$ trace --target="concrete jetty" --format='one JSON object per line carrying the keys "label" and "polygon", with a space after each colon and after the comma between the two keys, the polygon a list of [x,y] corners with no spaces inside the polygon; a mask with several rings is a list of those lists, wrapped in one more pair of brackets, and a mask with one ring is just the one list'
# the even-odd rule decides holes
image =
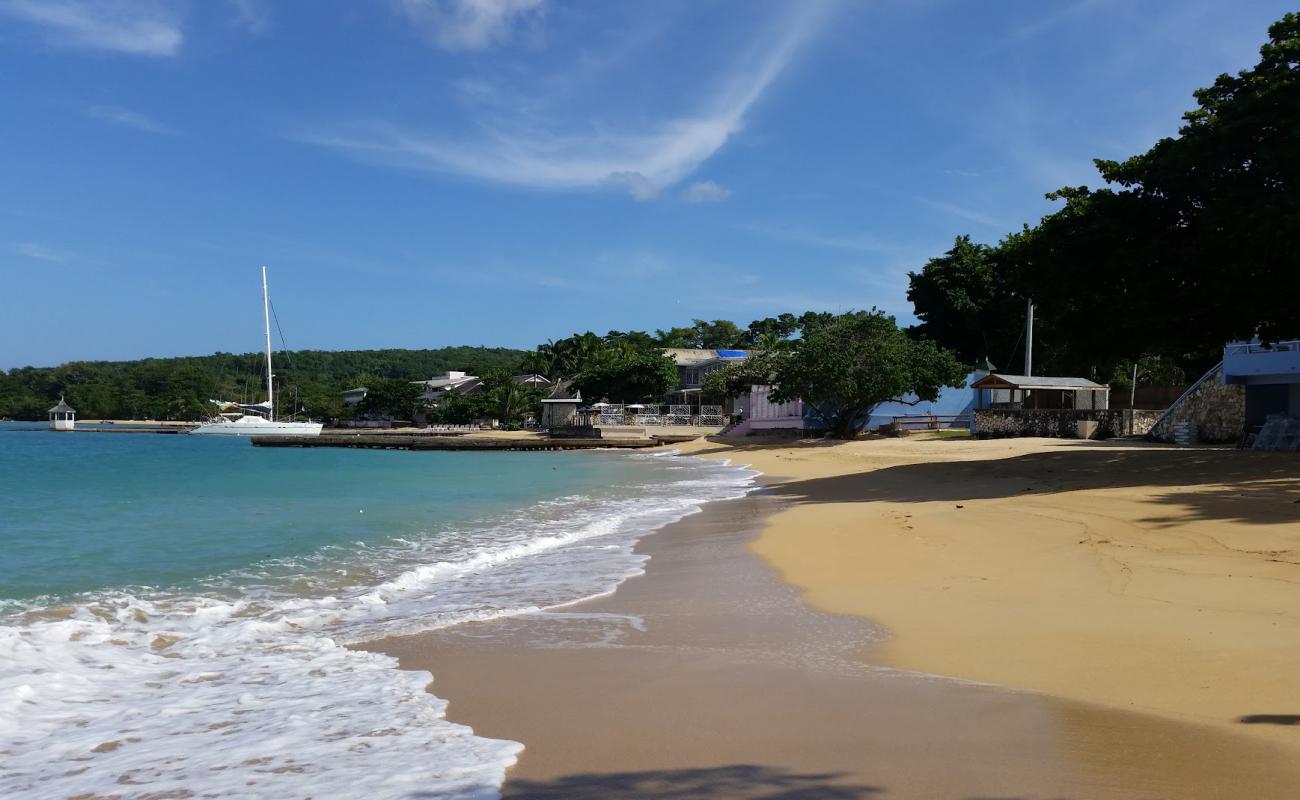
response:
{"label": "concrete jetty", "polygon": [[485,437],[463,436],[372,434],[324,434],[313,437],[281,436],[251,436],[254,447],[333,447],[371,449],[429,450],[452,451],[542,451],[611,448],[646,448],[660,446],[661,442],[652,438],[552,438],[533,436],[499,436]]}

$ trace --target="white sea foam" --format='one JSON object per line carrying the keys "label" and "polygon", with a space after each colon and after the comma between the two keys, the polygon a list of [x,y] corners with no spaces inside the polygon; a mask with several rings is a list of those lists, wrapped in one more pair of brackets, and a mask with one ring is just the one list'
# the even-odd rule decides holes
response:
{"label": "white sea foam", "polygon": [[671,482],[612,487],[609,497],[569,496],[463,529],[350,548],[326,548],[308,558],[273,562],[215,579],[200,593],[138,591],[99,594],[62,608],[39,607],[8,615],[0,627],[0,797],[45,798],[72,796],[298,798],[354,797],[363,789],[368,798],[493,798],[522,745],[475,736],[468,727],[444,720],[444,701],[426,692],[430,674],[400,670],[388,656],[346,648],[344,643],[538,611],[606,593],[642,569],[644,558],[632,550],[639,535],[695,511],[701,503],[744,494],[753,479],[749,471],[683,458],[692,476]]}

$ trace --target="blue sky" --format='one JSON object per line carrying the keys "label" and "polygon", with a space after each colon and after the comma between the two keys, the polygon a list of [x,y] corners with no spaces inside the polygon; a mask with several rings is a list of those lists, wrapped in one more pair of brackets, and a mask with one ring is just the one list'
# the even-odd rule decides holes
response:
{"label": "blue sky", "polygon": [[258,349],[260,321],[258,266],[269,265],[273,297],[290,347],[336,349],[482,344],[526,347],[576,331],[667,327],[697,318],[748,320],[781,312],[881,307],[909,321],[905,276],[964,233],[991,242],[1052,209],[1041,195],[1062,185],[1097,184],[1092,157],[1124,158],[1175,132],[1194,88],[1255,63],[1268,24],[1288,10],[1284,2],[1065,0],[841,2],[564,2],[560,0],[174,0],[0,0],[0,367]]}

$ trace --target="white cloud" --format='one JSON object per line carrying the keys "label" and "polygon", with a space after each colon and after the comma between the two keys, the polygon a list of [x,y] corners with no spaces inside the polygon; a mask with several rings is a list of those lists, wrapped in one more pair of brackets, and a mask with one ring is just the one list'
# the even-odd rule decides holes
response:
{"label": "white cloud", "polygon": [[43,29],[53,42],[60,45],[146,56],[174,56],[179,51],[183,38],[175,11],[148,0],[0,0],[0,13],[20,19]]}
{"label": "white cloud", "polygon": [[1012,232],[1013,227],[1004,221],[978,211],[949,202],[920,197],[916,197],[915,200],[931,208],[974,223],[988,227],[995,228],[1004,233]]}
{"label": "white cloud", "polygon": [[145,114],[114,106],[93,105],[86,109],[86,113],[90,118],[113,125],[161,135],[172,135],[178,132],[174,129]]}
{"label": "white cloud", "polygon": [[61,262],[65,260],[63,255],[52,250],[40,244],[32,242],[19,243],[16,247],[17,251],[23,255],[33,259],[54,262]]}
{"label": "white cloud", "polygon": [[271,22],[271,14],[269,8],[260,0],[230,0],[235,12],[235,22],[253,35],[262,35],[269,31]]}
{"label": "white cloud", "polygon": [[741,229],[774,239],[825,248],[836,249],[874,254],[897,254],[907,249],[899,244],[883,240],[870,234],[830,234],[805,229],[783,224],[773,225],[752,223],[739,225]]}
{"label": "white cloud", "polygon": [[598,188],[616,186],[630,190],[638,198],[647,199],[684,179],[742,129],[748,113],[821,27],[833,6],[832,2],[788,4],[786,13],[772,24],[765,39],[733,59],[729,69],[713,82],[714,90],[693,104],[696,112],[653,120],[631,119],[620,125],[585,124],[582,128],[558,126],[543,114],[521,112],[494,122],[485,121],[470,135],[451,135],[417,131],[389,122],[331,126],[295,132],[291,139],[347,152],[358,158],[404,168],[447,172],[499,183],[554,190]]}
{"label": "white cloud", "polygon": [[709,180],[694,182],[682,192],[682,199],[690,203],[699,203],[718,202],[728,199],[732,194],[732,190]]}
{"label": "white cloud", "polygon": [[438,47],[453,51],[486,49],[509,39],[516,24],[542,13],[543,0],[399,0],[399,8],[404,15],[419,26]]}

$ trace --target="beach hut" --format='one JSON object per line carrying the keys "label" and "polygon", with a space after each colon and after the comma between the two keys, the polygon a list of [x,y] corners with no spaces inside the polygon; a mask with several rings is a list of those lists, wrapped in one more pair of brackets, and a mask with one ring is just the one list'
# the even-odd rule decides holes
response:
{"label": "beach hut", "polygon": [[578,409],[582,402],[581,392],[573,389],[567,382],[556,387],[548,398],[541,401],[542,409],[541,428],[552,430],[573,427],[579,424]]}
{"label": "beach hut", "polygon": [[48,410],[50,429],[58,431],[62,430],[67,431],[74,430],[75,422],[75,409],[68,405],[61,395],[59,403],[55,406]]}
{"label": "beach hut", "polygon": [[1097,410],[1109,408],[1109,387],[1083,378],[1014,375],[992,372],[970,383],[971,388],[988,395],[977,396],[977,408],[1037,410],[1046,409]]}

